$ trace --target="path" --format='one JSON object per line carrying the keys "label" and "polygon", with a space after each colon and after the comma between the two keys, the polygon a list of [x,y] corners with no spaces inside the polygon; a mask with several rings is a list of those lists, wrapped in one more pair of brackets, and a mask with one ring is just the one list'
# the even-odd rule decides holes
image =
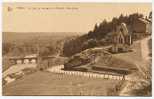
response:
{"label": "path", "polygon": [[149,50],[149,46],[148,42],[151,38],[151,36],[148,37],[141,40],[141,46],[142,58],[147,61],[148,60],[150,59],[149,55],[150,51]]}
{"label": "path", "polygon": [[141,53],[143,61],[140,63],[142,63],[139,67],[140,71],[141,69],[143,73],[144,72],[145,77],[147,75],[146,72],[150,70],[149,69],[148,62],[150,62],[150,58],[152,58],[148,55],[150,54],[149,44],[148,43],[151,38],[151,36],[147,37],[141,40]]}
{"label": "path", "polygon": [[[120,93],[119,95],[122,96],[130,96],[130,93],[128,92],[132,92],[130,91],[134,89],[138,89],[144,86],[140,83],[143,82],[146,84],[150,83],[149,82],[144,80],[143,78],[143,80],[139,79],[138,80],[135,84],[132,82],[127,82],[125,87],[124,88]],[[149,55],[150,51],[149,50],[149,46],[148,42],[151,38],[151,36],[148,37],[141,40],[141,52],[143,60],[144,62],[145,60],[145,62],[150,60],[150,56]],[[144,67],[147,65],[140,64],[142,65],[137,65],[137,67],[142,74],[144,75],[142,76],[146,76],[145,70],[146,72],[148,67]]]}

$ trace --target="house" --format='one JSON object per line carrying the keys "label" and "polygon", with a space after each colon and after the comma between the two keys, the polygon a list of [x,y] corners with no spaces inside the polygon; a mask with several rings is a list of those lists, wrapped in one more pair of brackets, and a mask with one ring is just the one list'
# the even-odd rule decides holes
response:
{"label": "house", "polygon": [[119,52],[124,52],[129,50],[131,43],[132,45],[132,40],[131,35],[128,31],[127,27],[125,23],[121,23],[120,25],[116,27],[116,31],[115,29],[112,34],[112,38],[111,41],[112,39],[111,43],[112,41],[112,46],[111,51],[116,53]]}
{"label": "house", "polygon": [[150,35],[152,32],[152,21],[146,18],[138,18],[138,19],[134,21],[133,26],[132,24],[133,38],[135,38],[136,39],[145,37],[146,35]]}

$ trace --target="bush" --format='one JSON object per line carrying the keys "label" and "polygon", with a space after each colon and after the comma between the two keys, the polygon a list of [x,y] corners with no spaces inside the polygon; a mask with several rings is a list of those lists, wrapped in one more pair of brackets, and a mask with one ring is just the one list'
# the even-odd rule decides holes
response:
{"label": "bush", "polygon": [[8,75],[8,76],[13,79],[19,79],[24,76],[22,75],[24,74],[19,74],[13,73],[11,74]]}
{"label": "bush", "polygon": [[16,74],[15,79],[19,79],[23,77],[23,75],[17,75]]}
{"label": "bush", "polygon": [[16,78],[16,74],[14,73],[7,75],[11,78]]}
{"label": "bush", "polygon": [[3,77],[2,81],[2,85],[5,85],[7,82]]}
{"label": "bush", "polygon": [[23,73],[27,75],[33,73],[37,71],[36,69],[32,68],[26,68],[21,71],[25,72]]}
{"label": "bush", "polygon": [[78,66],[85,65],[85,64],[90,63],[90,59],[86,58],[83,58],[79,56],[75,56],[66,63],[64,65],[65,68],[69,68]]}
{"label": "bush", "polygon": [[119,93],[122,89],[125,82],[123,81],[121,81],[113,88],[108,89],[107,94],[107,96],[119,96]]}

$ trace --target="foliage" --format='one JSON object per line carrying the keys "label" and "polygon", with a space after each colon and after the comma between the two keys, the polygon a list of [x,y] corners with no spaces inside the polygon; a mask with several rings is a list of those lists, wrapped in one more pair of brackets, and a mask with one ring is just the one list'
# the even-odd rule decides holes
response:
{"label": "foliage", "polygon": [[27,74],[31,74],[37,71],[35,68],[26,68],[22,70],[24,74],[29,75]]}
{"label": "foliage", "polygon": [[84,35],[82,36],[77,38],[71,39],[65,42],[63,48],[63,55],[66,56],[70,56],[76,53],[78,53],[82,50],[84,50],[82,46],[83,46],[83,42],[84,42],[88,39],[87,36],[88,35]]}
{"label": "foliage", "polygon": [[[134,96],[152,96],[152,83],[153,82],[149,81],[150,84],[147,84],[137,89],[135,89],[131,90],[130,94]],[[137,82],[137,84],[141,83],[142,82]],[[142,83],[144,83],[143,81]]]}
{"label": "foliage", "polygon": [[3,86],[6,85],[7,81],[3,78],[2,80],[2,84]]}
{"label": "foliage", "polygon": [[[128,26],[132,26],[133,23],[134,25],[135,20],[139,19],[137,18],[142,18],[143,16],[144,15],[137,13],[133,13],[135,14],[132,14],[128,16],[126,15],[125,17],[122,13],[117,19],[117,17],[113,17],[112,21],[109,21],[109,22],[105,19],[98,25],[99,24],[95,24],[94,29],[89,31],[88,34],[86,34],[77,38],[73,39],[70,40],[64,43],[64,48],[63,52],[64,56],[71,56],[84,50],[90,48],[102,45],[111,44],[110,40],[110,36],[113,30],[115,30],[116,26],[123,22],[127,24]],[[103,38],[103,43],[102,41]],[[105,43],[107,44],[104,44]]]}
{"label": "foliage", "polygon": [[119,96],[119,94],[121,90],[124,86],[125,85],[125,81],[120,81],[116,86],[115,84],[114,88],[111,88],[107,90],[107,96]]}
{"label": "foliage", "polygon": [[[37,36],[35,38],[36,33],[35,35],[31,34],[31,36],[33,35],[34,37],[29,37],[29,34],[24,34],[22,35],[22,33],[18,35],[20,35],[22,39],[16,38],[18,37],[17,33],[12,33],[11,35],[13,36],[11,40],[7,40],[7,39],[3,41],[2,45],[3,47],[3,56],[23,56],[31,54],[36,54],[38,51],[39,48],[41,56],[44,56],[54,54],[60,53],[62,49],[63,39],[66,37],[53,37],[52,35],[48,36],[50,35],[45,35],[41,37]],[[8,37],[9,35],[8,36],[6,32],[5,39],[7,35]],[[22,37],[22,36],[26,36],[24,37]]]}
{"label": "foliage", "polygon": [[97,25],[95,25],[94,30],[89,32],[88,35],[92,37],[93,38],[101,39],[105,37],[107,34],[107,33],[111,32],[115,29],[117,25],[119,25],[123,22],[127,24],[127,25],[131,25],[134,24],[135,20],[137,20],[139,18],[143,17],[143,15],[138,13],[135,13],[128,16],[124,16],[122,13],[117,19],[117,17],[113,17],[112,21],[108,22],[107,22],[105,18],[102,22],[101,22],[99,26]]}
{"label": "foliage", "polygon": [[13,44],[8,43],[4,43],[3,41],[2,46],[3,44],[2,51],[3,56],[4,55],[10,51],[13,46],[11,45]]}
{"label": "foliage", "polygon": [[149,19],[152,19],[152,10],[149,14]]}

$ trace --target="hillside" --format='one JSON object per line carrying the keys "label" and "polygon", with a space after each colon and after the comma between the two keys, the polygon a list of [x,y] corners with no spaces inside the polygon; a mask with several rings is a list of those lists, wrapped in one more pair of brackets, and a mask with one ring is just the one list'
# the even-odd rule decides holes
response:
{"label": "hillside", "polygon": [[[137,69],[137,68],[135,64],[129,62],[125,59],[123,59],[119,57],[119,58],[111,54],[107,51],[108,49],[109,48],[99,47],[95,48],[97,47],[93,48],[91,48],[83,51],[74,55],[71,57],[70,58],[67,63],[64,64],[65,69],[68,70],[73,70],[86,71],[91,72],[104,73],[106,73],[104,72],[118,75],[123,74],[127,74],[131,73],[138,70]],[[125,56],[126,55],[127,57],[127,54],[123,55]]]}
{"label": "hillside", "polygon": [[32,39],[38,39],[43,40],[48,39],[46,40],[51,39],[60,39],[72,36],[76,36],[84,33],[70,32],[3,32],[2,37],[3,35],[3,42],[7,42],[18,41],[22,41]]}
{"label": "hillside", "polygon": [[[143,15],[138,13],[135,13],[128,16],[125,16],[121,14],[117,19],[117,17],[113,17],[112,21],[109,21],[109,22],[105,19],[98,25],[99,24],[95,24],[94,29],[88,32],[88,33],[78,37],[76,39],[72,39],[64,44],[63,52],[65,56],[71,56],[84,50],[90,48],[101,46],[107,46],[111,44],[111,38],[113,30],[117,29],[116,28],[116,26],[120,25],[122,22],[126,23],[129,33],[132,33],[134,27],[131,26],[136,23],[133,23],[139,18],[143,18]],[[134,36],[133,39],[136,39]]]}
{"label": "hillside", "polygon": [[[12,95],[16,96],[35,95],[42,96],[47,95],[47,96],[51,95],[55,96],[56,95],[60,96],[64,95],[69,95],[74,96],[74,95],[78,96],[80,95],[87,96],[87,95],[91,96],[93,95],[98,96],[102,95],[106,96],[109,94],[111,94],[110,90],[112,89],[112,94],[114,91],[113,89],[116,89],[120,83],[120,81],[116,80],[107,80],[94,78],[90,78],[77,76],[64,75],[53,73],[46,72],[42,72],[38,71],[30,75],[26,75],[23,79],[20,79],[7,85],[3,87],[3,95],[7,95],[12,96]],[[101,86],[104,85],[106,86]]]}
{"label": "hillside", "polygon": [[63,46],[63,42],[64,42],[69,39],[73,38],[80,35],[80,33],[73,33],[69,32],[67,33],[63,32],[59,33],[53,33],[41,32],[43,33],[35,32],[37,33],[31,32],[33,33],[29,32],[27,33],[23,32],[19,33],[20,32],[3,32],[3,56],[4,54],[6,55],[17,56],[23,54],[32,54],[37,53],[38,45],[40,48],[40,50],[45,50],[51,53],[51,54],[59,52],[61,53],[62,51]]}

